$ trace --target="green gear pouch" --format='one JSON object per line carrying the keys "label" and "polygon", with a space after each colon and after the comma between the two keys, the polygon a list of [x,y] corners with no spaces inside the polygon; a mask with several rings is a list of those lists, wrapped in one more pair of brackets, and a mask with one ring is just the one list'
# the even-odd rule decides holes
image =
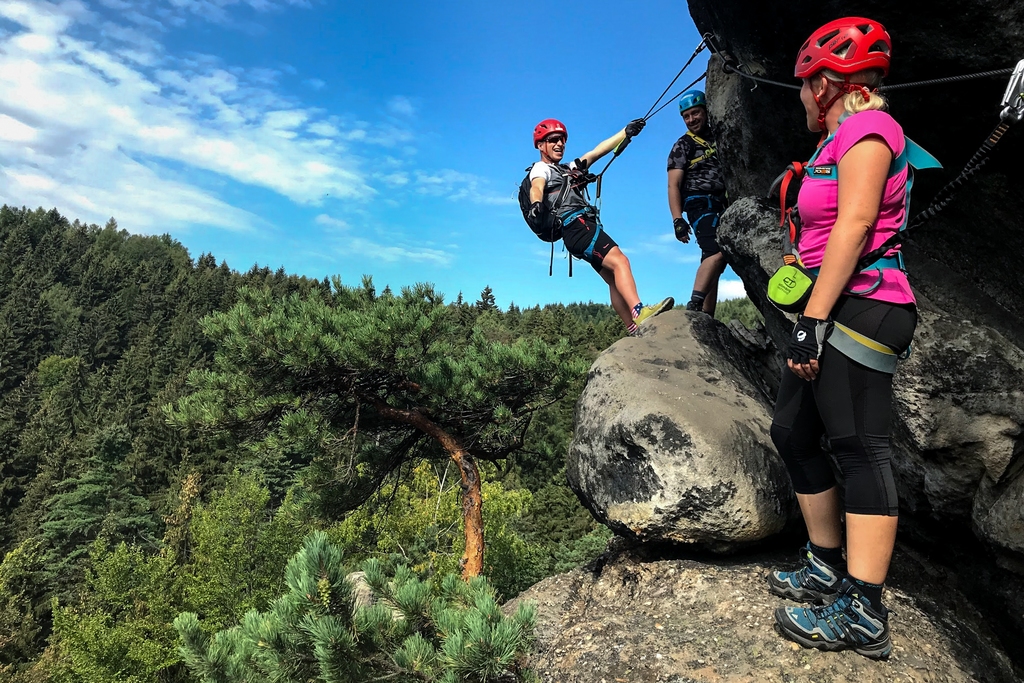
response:
{"label": "green gear pouch", "polygon": [[811,295],[816,277],[810,270],[798,264],[788,264],[779,268],[770,279],[767,288],[767,295],[772,304],[784,312],[793,313],[803,312]]}

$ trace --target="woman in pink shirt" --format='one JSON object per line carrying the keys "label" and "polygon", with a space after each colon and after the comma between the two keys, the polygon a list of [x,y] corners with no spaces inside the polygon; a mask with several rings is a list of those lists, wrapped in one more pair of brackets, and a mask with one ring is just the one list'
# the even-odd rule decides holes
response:
{"label": "woman in pink shirt", "polygon": [[[796,67],[809,130],[823,134],[812,169],[803,176],[797,204],[801,226],[796,248],[802,265],[818,273],[813,291],[793,331],[770,434],[789,470],[809,535],[799,570],[773,572],[767,577],[772,593],[818,606],[779,608],[774,615],[781,633],[804,646],[830,650],[851,649],[870,658],[887,658],[891,650],[887,610],[882,603],[882,591],[895,541],[898,501],[890,460],[892,374],[862,365],[826,341],[838,323],[900,354],[909,347],[917,321],[915,301],[897,252],[859,272],[858,261],[898,231],[905,219],[908,169],[903,154],[906,143],[901,127],[886,111],[886,101],[876,92],[889,67],[892,41],[882,25],[868,19],[853,17],[833,21],[817,30],[800,49]],[[829,458],[821,448],[821,435],[827,435],[843,477],[837,485]],[[846,556],[844,561],[842,515],[845,510]]]}

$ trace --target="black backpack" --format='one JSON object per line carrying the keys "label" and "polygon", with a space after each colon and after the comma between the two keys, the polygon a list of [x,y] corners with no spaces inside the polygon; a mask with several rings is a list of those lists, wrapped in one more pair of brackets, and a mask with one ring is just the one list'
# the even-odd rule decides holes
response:
{"label": "black backpack", "polygon": [[[537,237],[543,241],[553,243],[562,238],[562,226],[555,211],[552,210],[552,206],[545,201],[541,217],[537,223],[531,222],[528,216],[531,204],[530,195],[531,183],[529,175],[533,167],[532,165],[526,169],[526,175],[521,183],[518,196],[520,205],[525,221]],[[568,178],[564,178],[561,191],[553,206],[559,206],[563,202],[571,187]]]}

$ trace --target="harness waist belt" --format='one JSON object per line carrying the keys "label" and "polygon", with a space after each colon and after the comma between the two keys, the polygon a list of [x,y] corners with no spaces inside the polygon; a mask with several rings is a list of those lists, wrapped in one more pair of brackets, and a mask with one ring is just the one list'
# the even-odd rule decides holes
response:
{"label": "harness waist belt", "polygon": [[590,214],[596,215],[596,212],[593,207],[588,206],[576,210],[568,214],[560,219],[563,228],[568,226],[569,222],[570,223],[578,217]]}
{"label": "harness waist belt", "polygon": [[888,374],[894,374],[900,356],[889,347],[837,322],[833,322],[833,330],[825,342],[850,359],[871,369]]}

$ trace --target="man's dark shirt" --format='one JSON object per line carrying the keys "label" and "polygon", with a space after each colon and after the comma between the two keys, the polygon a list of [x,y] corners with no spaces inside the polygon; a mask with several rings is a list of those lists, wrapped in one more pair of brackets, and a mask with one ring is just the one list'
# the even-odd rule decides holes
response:
{"label": "man's dark shirt", "polygon": [[[690,161],[706,155],[708,148],[700,144],[690,134],[684,134],[674,145],[668,158],[668,170],[679,169],[684,171],[683,197],[698,194],[725,195],[724,172],[717,153],[710,154],[709,158],[704,159],[691,166]],[[706,128],[701,138],[711,146],[715,147],[715,138],[713,132]]]}

